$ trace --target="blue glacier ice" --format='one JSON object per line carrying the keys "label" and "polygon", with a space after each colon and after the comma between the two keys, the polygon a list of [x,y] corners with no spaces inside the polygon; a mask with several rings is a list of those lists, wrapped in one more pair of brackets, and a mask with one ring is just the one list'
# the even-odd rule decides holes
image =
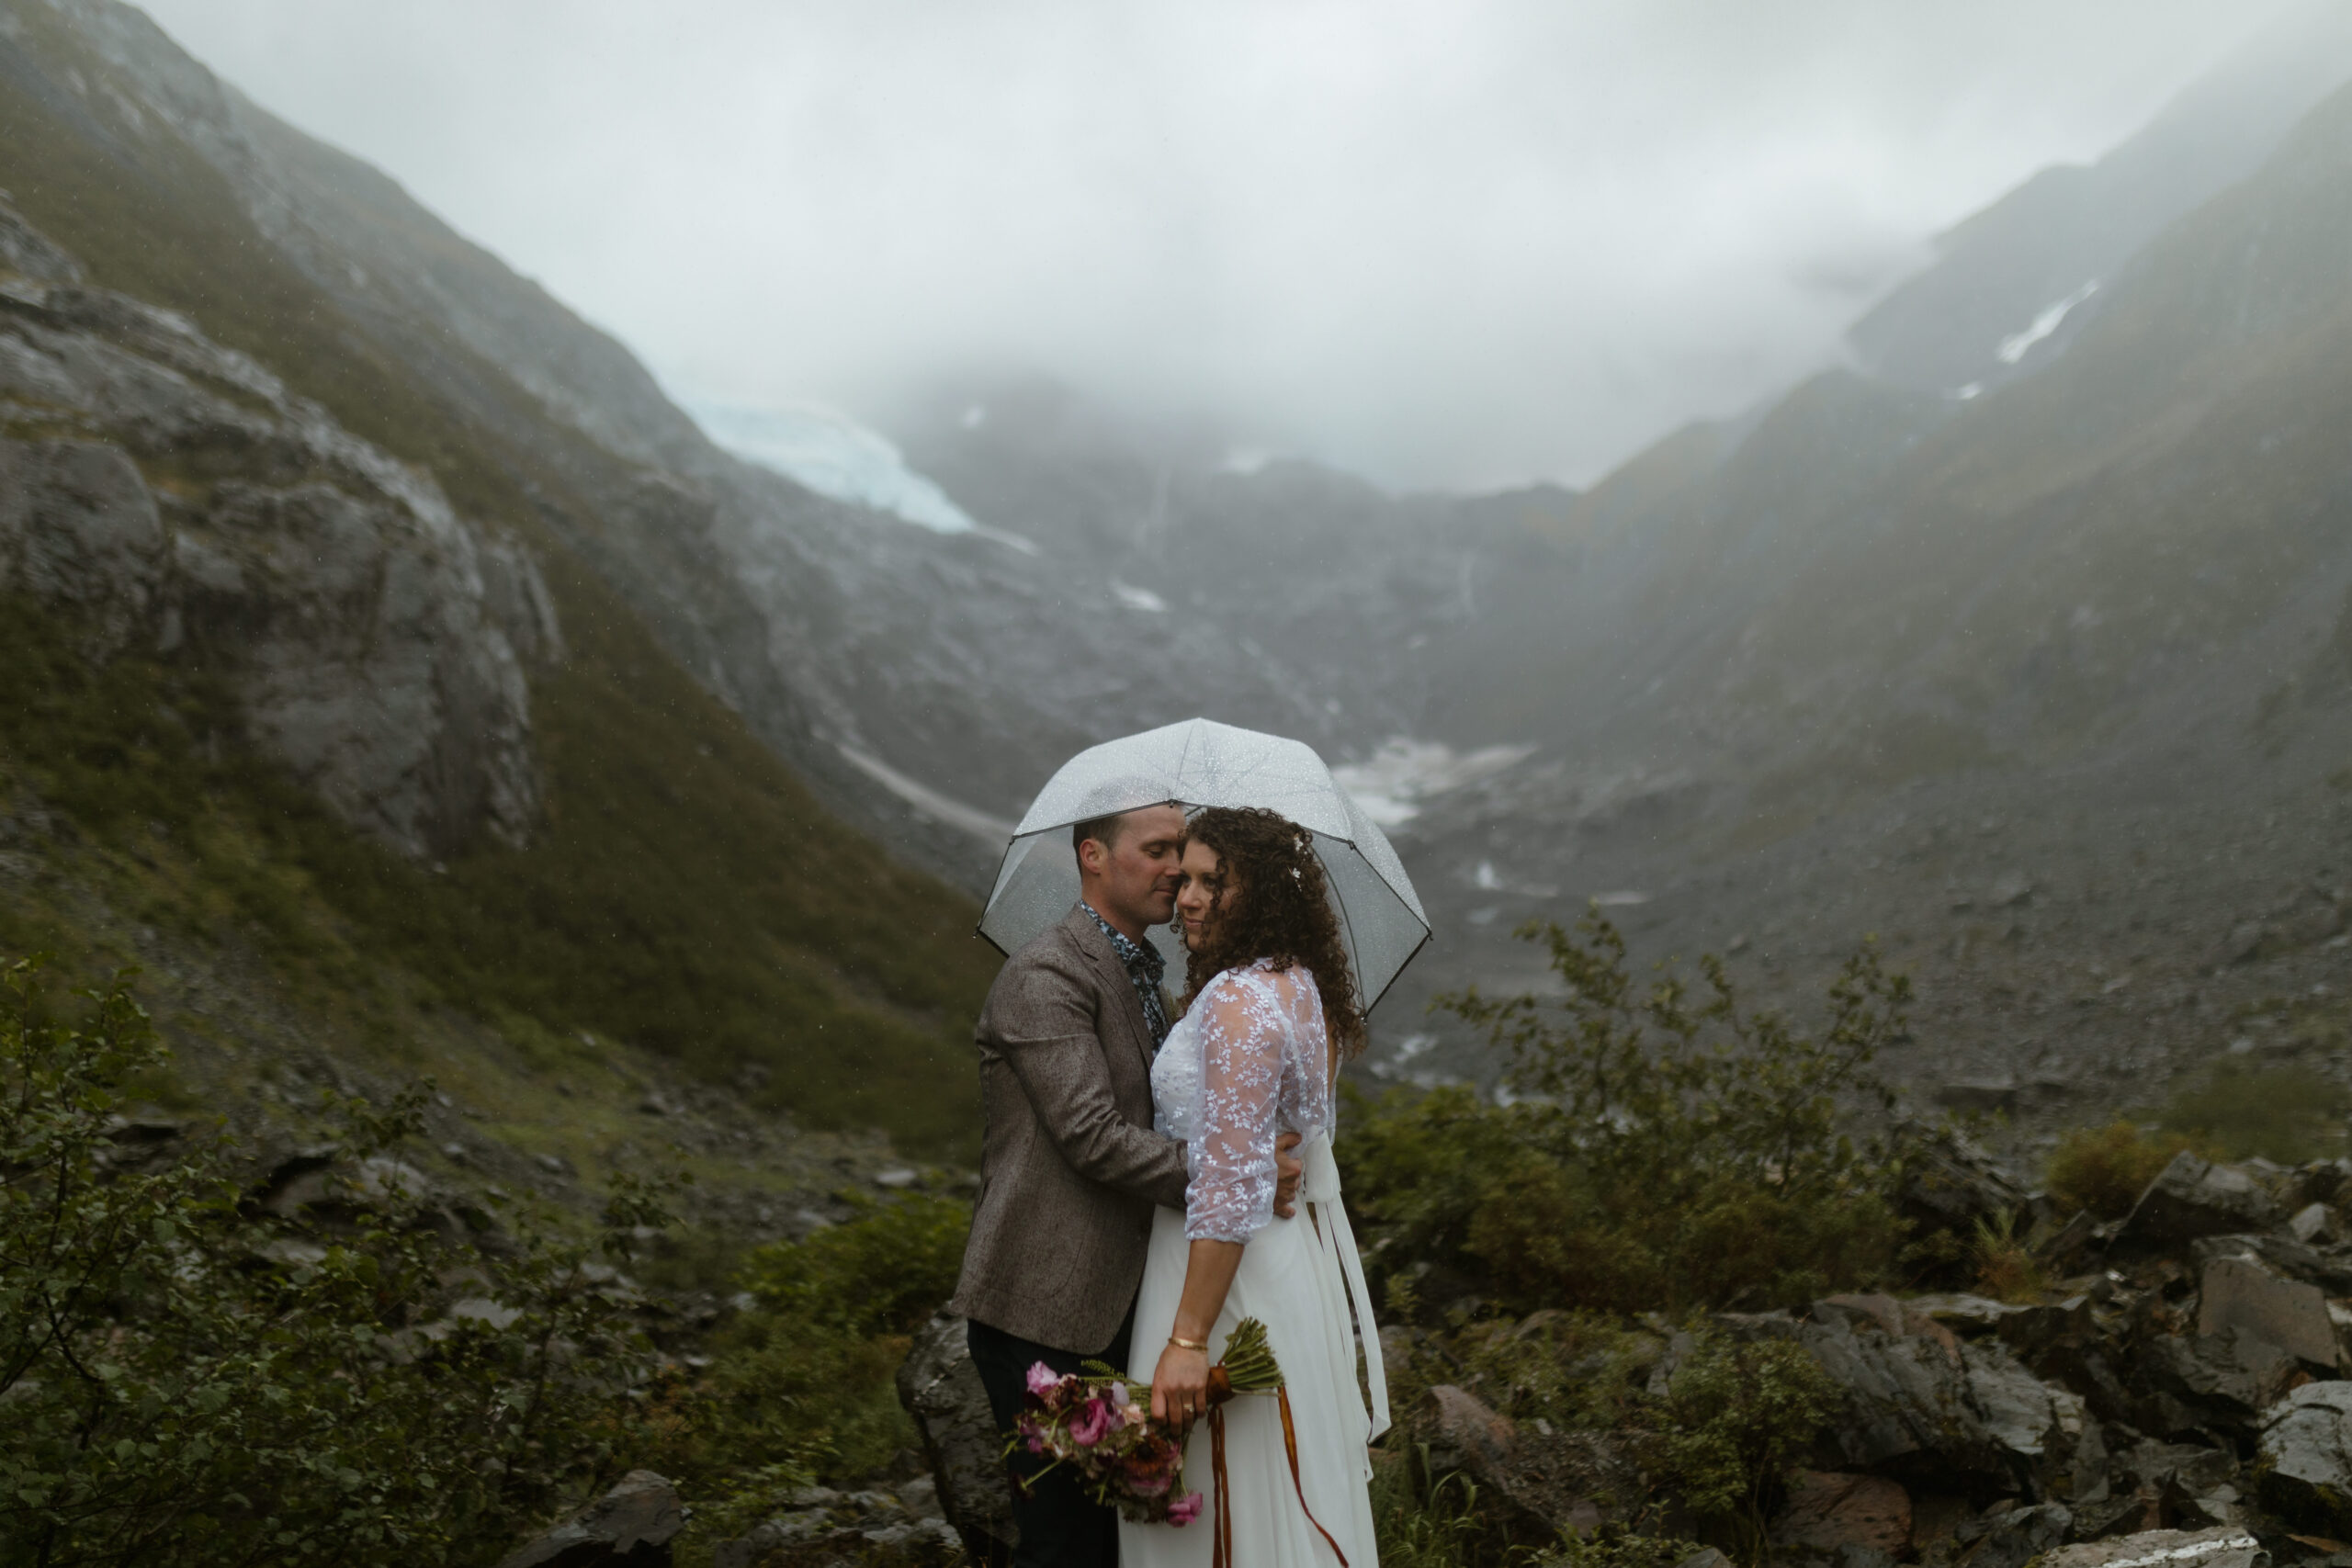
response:
{"label": "blue glacier ice", "polygon": [[810,406],[768,409],[696,401],[686,408],[714,443],[827,497],[890,514],[942,534],[995,531],[984,529],[932,480],[908,466],[896,446],[878,433],[836,412]]}

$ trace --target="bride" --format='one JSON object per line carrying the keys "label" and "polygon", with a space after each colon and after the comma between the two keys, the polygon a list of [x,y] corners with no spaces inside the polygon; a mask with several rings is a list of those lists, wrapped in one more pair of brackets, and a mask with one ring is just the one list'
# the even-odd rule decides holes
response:
{"label": "bride", "polygon": [[[1188,953],[1186,1010],[1157,1056],[1152,1073],[1157,1130],[1187,1143],[1189,1180],[1185,1211],[1159,1208],[1135,1317],[1133,1377],[1150,1376],[1154,1416],[1189,1426],[1185,1481],[1208,1495],[1202,1518],[1189,1526],[1121,1524],[1122,1568],[1188,1568],[1213,1563],[1221,1503],[1230,1528],[1235,1568],[1374,1568],[1368,1445],[1389,1423],[1380,1350],[1331,1153],[1336,1070],[1363,1046],[1364,1028],[1318,863],[1306,832],[1270,810],[1208,808],[1187,826],[1176,911]],[[1236,1322],[1261,1319],[1285,1378],[1296,1439],[1295,1469],[1277,1400],[1245,1394],[1224,1405],[1225,1466],[1216,1474],[1205,1398],[1207,1374]],[[1275,1138],[1285,1130],[1303,1134],[1299,1218],[1273,1222]],[[1358,1384],[1358,1325],[1368,1367],[1369,1404]]]}

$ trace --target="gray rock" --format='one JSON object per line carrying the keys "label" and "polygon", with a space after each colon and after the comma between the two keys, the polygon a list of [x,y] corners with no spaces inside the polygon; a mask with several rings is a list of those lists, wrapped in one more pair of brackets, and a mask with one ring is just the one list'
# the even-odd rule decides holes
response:
{"label": "gray rock", "polygon": [[2241,1428],[2253,1426],[2298,1369],[2294,1358],[2265,1339],[2232,1327],[2215,1335],[2158,1336],[2143,1345],[2132,1371],[2152,1396],[2137,1419],[2144,1427],[2161,1432],[2186,1432],[2197,1428]]}
{"label": "gray rock", "polygon": [[937,1491],[937,1505],[976,1562],[1001,1558],[1017,1544],[1018,1533],[1012,1520],[1009,1475],[1003,1461],[1004,1439],[998,1430],[968,1350],[965,1320],[942,1312],[919,1333],[896,1378],[899,1400],[916,1422]]}
{"label": "gray rock", "polygon": [[1961,1531],[1964,1542],[1973,1536],[1975,1543],[1967,1559],[1969,1568],[2020,1568],[2064,1542],[2074,1522],[2071,1511],[2063,1504],[2048,1503],[1984,1517]]}
{"label": "gray rock", "polygon": [[[168,656],[187,649],[231,678],[252,735],[347,821],[417,858],[451,852],[482,829],[519,845],[536,826],[540,791],[532,756],[526,665],[558,651],[553,603],[529,555],[458,516],[432,478],[356,438],[245,356],[210,343],[182,317],[73,283],[18,283],[0,309],[0,399],[38,402],[81,428],[85,439],[0,441],[0,585],[71,611],[95,661],[142,646]],[[157,496],[141,465],[207,474],[206,484]],[[0,255],[27,243],[20,223],[0,219]]]}
{"label": "gray rock", "polygon": [[2307,1531],[2337,1539],[2352,1536],[2352,1382],[2310,1382],[2295,1389],[2264,1413],[2256,1470],[2259,1500],[2283,1518]]}
{"label": "gray rock", "polygon": [[2033,1377],[2003,1346],[1983,1340],[1954,1341],[1948,1333],[1891,1335],[1875,1325],[1858,1327],[1845,1315],[1803,1324],[1795,1336],[1845,1391],[1844,1404],[1828,1439],[1847,1468],[1876,1470],[1902,1461],[1915,1465],[1929,1460],[1953,1471],[1987,1476],[2021,1477],[2041,1465],[2055,1439],[2071,1446],[2085,1422],[2082,1400]]}
{"label": "gray rock", "polygon": [[2288,1222],[2288,1229],[2297,1241],[2308,1246],[2323,1246],[2335,1239],[2336,1224],[2333,1213],[2324,1202],[2313,1201],[2295,1213]]}
{"label": "gray rock", "polygon": [[2268,1557],[2256,1539],[2242,1528],[2221,1528],[2198,1530],[2154,1530],[2059,1547],[2043,1558],[2042,1568],[2267,1568]]}
{"label": "gray rock", "polygon": [[1409,1418],[1432,1472],[1462,1471],[1476,1484],[1482,1506],[1513,1528],[1541,1537],[1588,1536],[1610,1521],[1626,1516],[1644,1495],[1639,1472],[1619,1442],[1605,1433],[1550,1431],[1547,1427],[1522,1427],[1457,1386],[1441,1384],[1428,1391]]}
{"label": "gray rock", "polygon": [[2172,1160],[2143,1192],[2124,1224],[2119,1241],[2154,1247],[2177,1246],[2203,1236],[2267,1229],[2278,1222],[2277,1204],[2251,1176],[2232,1167],[2213,1164],[2184,1150]]}
{"label": "gray rock", "polygon": [[671,1544],[684,1524],[684,1511],[674,1487],[663,1478],[650,1471],[632,1471],[597,1503],[539,1536],[503,1560],[499,1568],[665,1568],[671,1560]]}
{"label": "gray rock", "polygon": [[831,1519],[824,1508],[810,1508],[782,1515],[762,1522],[744,1536],[717,1544],[713,1550],[713,1568],[750,1568],[766,1554],[778,1548],[833,1533]]}
{"label": "gray rock", "polygon": [[2222,1258],[2207,1263],[2201,1274],[2198,1327],[2200,1335],[2215,1335],[2231,1328],[2267,1341],[2301,1359],[2333,1369],[2337,1361],[2337,1347],[2325,1296],[2317,1285],[2281,1279],[2253,1259]]}

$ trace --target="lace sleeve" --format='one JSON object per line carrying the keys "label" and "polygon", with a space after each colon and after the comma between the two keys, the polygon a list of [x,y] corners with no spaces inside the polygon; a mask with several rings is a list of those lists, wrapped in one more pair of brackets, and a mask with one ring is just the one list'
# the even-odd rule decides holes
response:
{"label": "lace sleeve", "polygon": [[1188,1238],[1243,1242],[1271,1221],[1276,1180],[1275,1145],[1284,1037],[1277,1000],[1256,976],[1228,974],[1204,989],[1196,1005],[1205,1010],[1198,1030],[1203,1062],[1189,1150],[1185,1231]]}

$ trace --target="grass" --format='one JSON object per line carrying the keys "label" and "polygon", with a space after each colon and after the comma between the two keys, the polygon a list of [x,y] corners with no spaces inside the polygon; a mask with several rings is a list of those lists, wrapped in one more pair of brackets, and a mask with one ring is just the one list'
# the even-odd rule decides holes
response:
{"label": "grass", "polygon": [[2346,1153],[2345,1119],[2352,1102],[2344,1086],[2312,1067],[2291,1063],[2266,1066],[2225,1058],[2180,1084],[2157,1113],[2161,1127],[2209,1145],[2225,1158],[2262,1157],[2290,1164]]}
{"label": "grass", "polygon": [[[0,742],[32,766],[40,793],[93,830],[128,843],[153,822],[193,846],[195,882],[163,897],[157,914],[198,927],[228,918],[358,991],[386,960],[484,1020],[520,1015],[561,1039],[590,1030],[730,1078],[748,1062],[769,1068],[766,1100],[820,1125],[881,1125],[912,1150],[969,1153],[978,1122],[967,1029],[997,961],[970,932],[978,911],[963,895],[899,865],[826,811],[800,781],[660,646],[644,623],[542,520],[597,513],[539,454],[583,447],[491,365],[470,365],[503,412],[536,421],[529,442],[509,441],[435,392],[255,231],[225,180],[162,127],[136,132],[61,84],[70,69],[95,85],[111,72],[42,7],[28,7],[14,45],[44,69],[11,72],[0,95],[0,153],[18,209],[85,263],[95,282],[181,310],[218,341],[248,353],[366,438],[433,472],[461,511],[528,539],[545,564],[570,652],[533,690],[547,824],[526,851],[480,844],[436,874],[340,826],[289,781],[241,749],[226,652],[211,667],[128,660],[92,674],[32,615],[0,615]],[[203,468],[202,453],[152,463],[157,483],[172,463]],[[228,737],[217,762],[196,738]]]}
{"label": "grass", "polygon": [[282,960],[307,964],[328,984],[365,993],[375,962],[394,963],[528,1049],[564,1052],[584,1031],[654,1051],[721,1078],[754,1063],[769,1069],[763,1098],[820,1125],[880,1125],[915,1150],[956,1150],[974,1125],[962,1038],[994,962],[971,935],[969,901],[900,866],[838,824],[723,709],[664,705],[645,689],[663,660],[649,645],[626,665],[589,650],[543,682],[538,719],[548,792],[546,828],[526,850],[484,841],[437,874],[341,825],[278,770],[243,748],[232,694],[217,676],[133,657],[92,671],[74,655],[71,625],[21,599],[0,614],[0,735],[43,796],[98,839],[144,853],[158,836],[187,848],[193,874],[146,893],[150,915],[199,934],[231,921]]}

